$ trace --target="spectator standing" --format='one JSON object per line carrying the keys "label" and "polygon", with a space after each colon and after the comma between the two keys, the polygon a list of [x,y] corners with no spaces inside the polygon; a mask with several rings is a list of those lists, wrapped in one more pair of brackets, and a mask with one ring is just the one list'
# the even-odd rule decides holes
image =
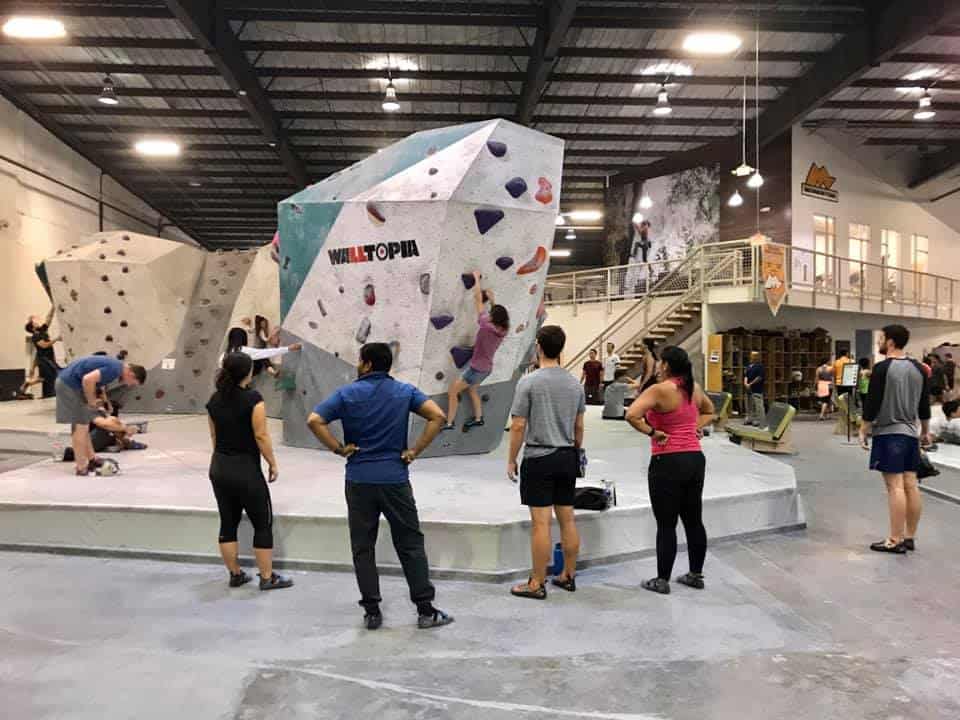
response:
{"label": "spectator standing", "polygon": [[869,386],[870,375],[871,375],[870,359],[866,357],[861,357],[858,362],[860,369],[858,379],[858,386],[857,390],[859,403],[861,410],[865,407]]}
{"label": "spectator standing", "polygon": [[570,592],[576,591],[575,574],[580,541],[574,518],[574,496],[579,464],[579,451],[583,443],[585,403],[584,391],[571,374],[561,367],[559,359],[567,338],[560,326],[544,326],[537,334],[539,369],[521,379],[517,386],[513,407],[507,473],[514,481],[517,476],[517,458],[523,444],[524,452],[520,475],[521,503],[528,506],[531,518],[531,544],[532,570],[528,581],[510,589],[514,596],[542,600],[547,598],[546,571],[551,555],[551,508],[560,526],[564,563],[562,573],[553,579],[553,585]]}
{"label": "spectator standing", "polygon": [[603,386],[604,390],[613,382],[621,360],[619,356],[615,351],[615,344],[609,341],[606,346],[606,356],[603,362]]}
{"label": "spectator standing", "polygon": [[754,350],[750,355],[750,363],[745,370],[743,382],[747,392],[747,407],[748,415],[745,425],[751,425],[762,426],[765,418],[764,390],[765,382],[765,368],[761,360],[761,354]]}
{"label": "spectator standing", "polygon": [[[919,362],[906,356],[905,348],[909,340],[909,331],[901,325],[889,325],[883,328],[879,348],[885,359],[873,368],[859,435],[862,448],[870,450],[869,468],[881,472],[887,489],[890,529],[887,539],[871,544],[871,551],[902,554],[915,549],[915,537],[922,510],[916,472],[920,461],[920,446],[929,444],[930,397],[929,383]],[[868,438],[872,430],[873,446],[869,449]]]}
{"label": "spectator standing", "polygon": [[824,360],[816,371],[816,395],[817,401],[820,407],[819,420],[823,421],[831,408],[831,391],[834,374],[833,367],[828,358]]}
{"label": "spectator standing", "polygon": [[589,358],[583,365],[581,377],[581,382],[584,386],[587,402],[590,404],[598,404],[602,402],[601,393],[601,381],[605,371],[604,365],[597,360],[597,350],[589,350]]}
{"label": "spectator standing", "polygon": [[625,401],[627,393],[631,390],[636,390],[641,387],[639,383],[630,378],[626,370],[617,370],[615,381],[608,386],[604,392],[604,405],[602,418],[606,420],[625,420]]}

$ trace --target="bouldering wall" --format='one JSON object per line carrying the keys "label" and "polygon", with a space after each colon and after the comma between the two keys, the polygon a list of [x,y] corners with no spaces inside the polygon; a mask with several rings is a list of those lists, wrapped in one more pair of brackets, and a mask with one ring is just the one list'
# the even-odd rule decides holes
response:
{"label": "bouldering wall", "polygon": [[293,445],[316,446],[304,423],[306,411],[355,374],[358,350],[365,341],[383,341],[394,347],[394,377],[415,384],[446,408],[446,389],[468,364],[478,323],[472,293],[474,270],[482,274],[481,282],[511,314],[511,330],[495,357],[494,371],[479,390],[485,402],[486,426],[463,434],[459,429],[472,411],[464,396],[455,432],[444,432],[429,454],[464,454],[489,452],[500,443],[521,362],[533,340],[559,205],[563,141],[504,120],[491,121],[419,132],[280,203],[280,287],[284,329],[306,345],[296,369],[296,390],[284,405],[285,439]]}

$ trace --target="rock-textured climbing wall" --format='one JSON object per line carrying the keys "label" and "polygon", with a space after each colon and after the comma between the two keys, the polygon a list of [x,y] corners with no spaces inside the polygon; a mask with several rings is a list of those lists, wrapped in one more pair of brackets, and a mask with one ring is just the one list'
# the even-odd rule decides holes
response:
{"label": "rock-textured climbing wall", "polygon": [[[474,270],[482,274],[481,282],[510,313],[512,327],[496,356],[493,372],[480,389],[485,402],[486,428],[465,433],[445,433],[431,451],[435,454],[485,453],[495,448],[502,436],[519,365],[535,332],[559,204],[563,141],[504,120],[490,121],[417,133],[280,203],[280,286],[284,328],[308,346],[297,371],[297,397],[286,404],[285,419],[287,426],[303,425],[304,411],[334,389],[327,375],[348,377],[364,341],[389,342],[394,350],[394,377],[415,384],[446,407],[446,389],[468,363],[478,325],[472,290]],[[291,444],[314,445],[302,427],[288,427],[284,434]],[[470,415],[469,401],[464,396],[458,426]]]}

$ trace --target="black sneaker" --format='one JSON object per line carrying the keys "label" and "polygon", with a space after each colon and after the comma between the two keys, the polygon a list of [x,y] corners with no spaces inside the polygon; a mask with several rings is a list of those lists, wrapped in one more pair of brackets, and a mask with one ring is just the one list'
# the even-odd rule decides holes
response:
{"label": "black sneaker", "polygon": [[261,575],[259,586],[261,591],[287,588],[292,587],[294,583],[292,579],[281,576],[275,573],[273,573],[269,579],[264,579]]}
{"label": "black sneaker", "polygon": [[888,540],[878,542],[874,543],[869,546],[872,551],[893,554],[906,554],[907,550],[904,542],[893,544]]}
{"label": "black sneaker", "polygon": [[695,589],[705,589],[704,579],[702,574],[687,573],[687,574],[677,577],[676,582]]}
{"label": "black sneaker", "polygon": [[364,625],[367,630],[377,630],[382,626],[383,618],[382,614],[379,612],[374,613],[366,613],[364,616]]}
{"label": "black sneaker", "polygon": [[478,419],[472,419],[465,422],[463,426],[463,432],[468,432],[471,428],[484,426],[484,418]]}
{"label": "black sneaker", "polygon": [[252,581],[253,578],[244,571],[242,570],[237,574],[230,573],[229,587],[233,588],[240,587]]}
{"label": "black sneaker", "polygon": [[671,589],[668,581],[661,578],[653,578],[642,583],[642,587],[647,590],[661,594],[670,594]]}
{"label": "black sneaker", "polygon": [[902,544],[906,550],[912,552],[916,550],[914,538],[905,538]]}
{"label": "black sneaker", "polygon": [[442,427],[441,432],[453,430],[457,429],[456,428],[455,424],[447,424]]}
{"label": "black sneaker", "polygon": [[418,629],[429,629],[444,626],[454,622],[454,618],[440,610],[433,608],[431,612],[427,614],[421,613],[418,614]]}

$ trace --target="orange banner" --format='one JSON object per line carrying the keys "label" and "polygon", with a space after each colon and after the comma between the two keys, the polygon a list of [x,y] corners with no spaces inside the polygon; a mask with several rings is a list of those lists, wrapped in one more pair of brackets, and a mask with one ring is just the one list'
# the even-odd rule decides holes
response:
{"label": "orange banner", "polygon": [[785,258],[785,250],[783,246],[766,243],[761,247],[762,269],[761,279],[763,283],[764,291],[768,306],[772,314],[776,316],[786,297]]}

